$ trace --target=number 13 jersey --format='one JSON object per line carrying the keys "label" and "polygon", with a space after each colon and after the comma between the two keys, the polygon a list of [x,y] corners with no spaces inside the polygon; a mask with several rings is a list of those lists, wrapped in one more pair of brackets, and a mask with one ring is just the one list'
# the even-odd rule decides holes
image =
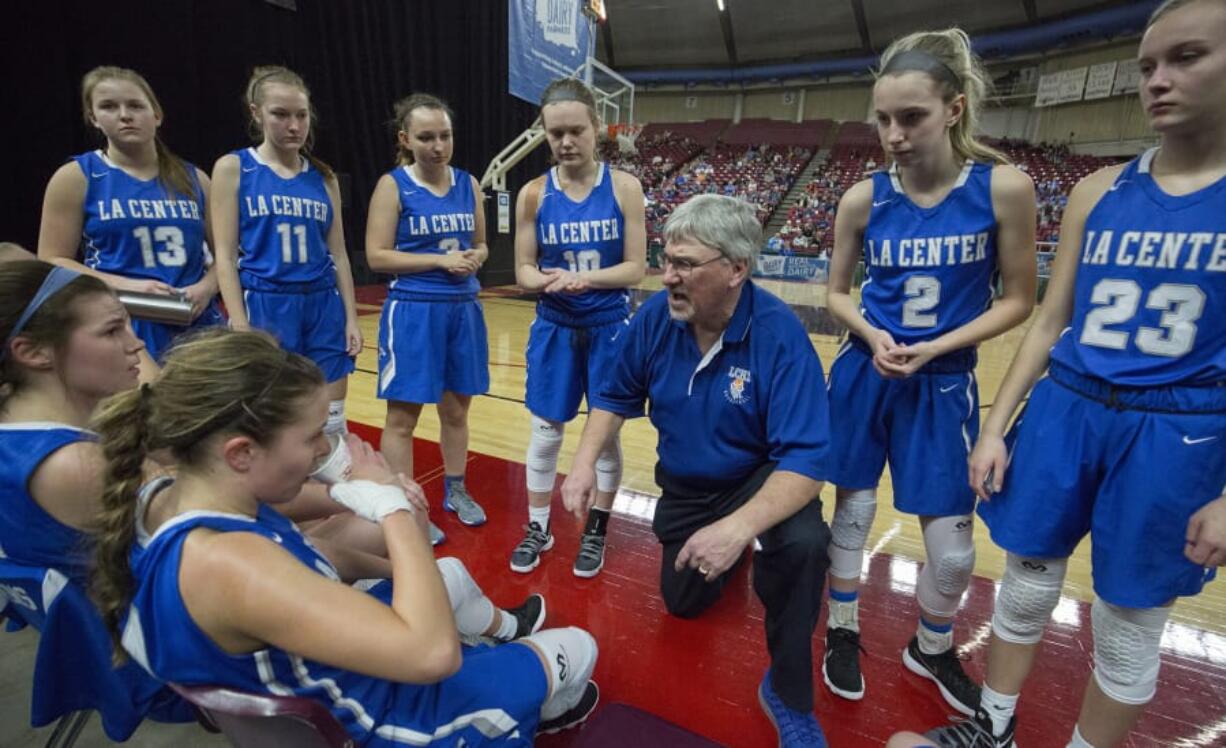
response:
{"label": "number 13 jersey", "polygon": [[1087,216],[1075,285],[1072,321],[1052,350],[1052,359],[1081,373],[1124,386],[1208,385],[1226,382],[1226,178],[1193,193],[1176,197],[1162,191],[1149,171],[1157,149],[1151,149],[1129,163]]}
{"label": "number 13 jersey", "polygon": [[283,178],[261,159],[254,147],[235,151],[240,161],[238,198],[240,255],[238,266],[244,277],[244,287],[249,287],[251,278],[271,284],[310,284],[335,279],[335,270],[326,239],[333,220],[333,206],[322,174],[307,160],[303,158],[301,171],[289,179]]}
{"label": "number 13 jersey", "polygon": [[991,197],[992,165],[967,162],[953,188],[940,203],[927,209],[916,205],[904,192],[896,170],[874,173],[871,211],[862,241],[866,271],[861,290],[862,313],[870,324],[888,332],[897,343],[908,344],[932,340],[979,317],[991,303],[997,269],[996,237],[998,228]]}
{"label": "number 13 jersey", "polygon": [[195,194],[187,196],[171,192],[160,179],[141,180],[125,172],[99,150],[73,157],[86,176],[87,189],[83,204],[83,236],[84,264],[93,269],[122,276],[158,280],[175,287],[184,287],[198,282],[205,273],[204,197],[196,176],[196,167],[189,163],[184,164],[191,178]]}
{"label": "number 13 jersey", "polygon": [[[589,195],[579,203],[565,195],[559,184],[556,166],[548,171],[540,196],[536,219],[538,255],[538,267],[543,270],[554,268],[578,272],[597,270],[622,263],[624,259],[624,216],[616,200],[611,169],[603,162],[598,164],[598,171]],[[541,294],[538,308],[546,318],[559,324],[584,327],[602,324],[626,318],[629,314],[629,295],[625,289],[593,289],[577,294]]]}

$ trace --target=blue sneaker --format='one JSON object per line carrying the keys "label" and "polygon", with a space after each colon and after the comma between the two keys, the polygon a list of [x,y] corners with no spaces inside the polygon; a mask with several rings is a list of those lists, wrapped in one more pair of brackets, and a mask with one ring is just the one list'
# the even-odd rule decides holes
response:
{"label": "blue sneaker", "polygon": [[479,526],[486,522],[486,515],[484,511],[475,501],[467,491],[463,482],[456,482],[446,493],[443,503],[444,510],[456,513],[459,520],[462,524],[472,527]]}
{"label": "blue sneaker", "polygon": [[779,748],[827,748],[827,742],[823,732],[813,712],[801,713],[786,706],[774,691],[770,682],[769,669],[759,688],[759,701],[765,714],[774,726],[779,736]]}

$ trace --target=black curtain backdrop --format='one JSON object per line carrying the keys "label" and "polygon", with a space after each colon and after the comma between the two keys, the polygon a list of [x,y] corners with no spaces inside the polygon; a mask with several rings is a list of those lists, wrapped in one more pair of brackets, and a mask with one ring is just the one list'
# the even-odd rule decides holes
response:
{"label": "black curtain backdrop", "polygon": [[[318,113],[315,153],[342,174],[344,225],[358,283],[373,281],[366,268],[363,249],[367,206],[375,181],[392,166],[394,136],[389,126],[393,101],[413,91],[427,91],[445,97],[456,111],[454,164],[480,178],[490,158],[534,120],[536,108],[507,94],[508,53],[506,0],[297,0],[296,12],[259,0],[36,0],[6,4],[0,23],[0,53],[10,116],[2,118],[7,162],[14,178],[5,185],[0,237],[35,249],[43,194],[48,177],[70,156],[99,145],[82,120],[79,87],[81,75],[98,64],[132,67],[148,79],[166,111],[161,136],[173,151],[209,172],[218,156],[249,144],[242,94],[251,69],[258,64],[284,64],[305,77]],[[497,234],[495,200],[486,200],[491,257],[482,276],[486,285],[513,282],[510,235]],[[542,147],[516,169],[507,183],[512,190],[545,168],[546,154]]]}

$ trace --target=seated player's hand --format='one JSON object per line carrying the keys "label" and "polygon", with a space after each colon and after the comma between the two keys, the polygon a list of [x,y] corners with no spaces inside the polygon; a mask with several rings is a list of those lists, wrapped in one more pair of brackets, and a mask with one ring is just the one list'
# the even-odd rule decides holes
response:
{"label": "seated player's hand", "polygon": [[373,446],[351,433],[344,436],[345,441],[350,453],[350,466],[346,480],[367,480],[372,482],[393,485],[401,485],[399,477],[394,473],[381,453],[375,450]]}
{"label": "seated player's hand", "polygon": [[407,511],[412,513],[413,509],[404,490],[399,484],[391,485],[364,480],[355,480],[334,484],[328,491],[333,499],[350,510],[356,515],[373,522],[379,523],[389,515],[399,511]]}
{"label": "seated player's hand", "polygon": [[695,569],[709,581],[713,581],[731,568],[754,537],[735,515],[730,515],[702,528],[693,534],[686,542],[679,553],[674,564],[676,571],[681,571],[687,567]]}
{"label": "seated player's hand", "polygon": [[422,487],[402,473],[396,475],[399,484],[404,490],[412,510],[416,524],[423,537],[429,539],[429,506]]}
{"label": "seated player's hand", "polygon": [[999,492],[1003,485],[1003,477],[1008,464],[1008,451],[1002,437],[985,433],[980,435],[968,460],[968,470],[970,486],[979,498],[986,501],[991,499],[992,494]]}
{"label": "seated player's hand", "polygon": [[594,505],[596,496],[595,473],[591,467],[575,464],[563,483],[561,491],[564,507],[582,521],[587,515],[590,509]]}
{"label": "seated player's hand", "polygon": [[1186,539],[1185,556],[1192,562],[1205,567],[1214,567],[1226,565],[1226,493],[1200,509],[1189,520]]}

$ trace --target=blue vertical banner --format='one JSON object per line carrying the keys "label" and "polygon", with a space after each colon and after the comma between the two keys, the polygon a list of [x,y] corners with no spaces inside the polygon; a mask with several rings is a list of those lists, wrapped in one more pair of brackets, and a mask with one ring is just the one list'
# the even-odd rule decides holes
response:
{"label": "blue vertical banner", "polygon": [[586,61],[589,47],[590,29],[586,18],[581,11],[581,0],[508,0],[509,24],[509,93],[534,105],[538,105],[543,91],[552,80],[570,75]]}

